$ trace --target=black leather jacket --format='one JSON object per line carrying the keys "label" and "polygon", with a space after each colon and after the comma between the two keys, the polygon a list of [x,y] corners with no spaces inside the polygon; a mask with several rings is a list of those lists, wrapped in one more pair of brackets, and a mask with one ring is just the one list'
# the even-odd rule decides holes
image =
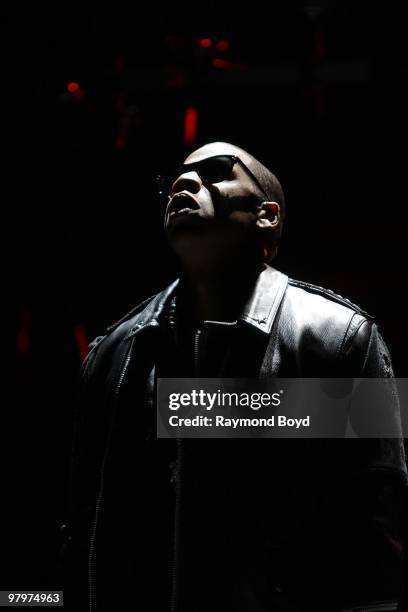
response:
{"label": "black leather jacket", "polygon": [[259,276],[251,298],[234,326],[205,321],[196,369],[190,369],[187,357],[179,352],[168,323],[170,301],[179,293],[178,281],[134,309],[94,342],[82,370],[83,392],[76,427],[69,536],[67,600],[75,610],[118,610],[145,601],[144,608],[188,612],[220,611],[247,612],[323,610],[336,611],[363,601],[397,600],[401,590],[402,529],[400,520],[407,479],[402,440],[182,440],[155,440],[154,425],[155,382],[158,376],[329,377],[393,377],[389,353],[372,318],[349,301],[326,290],[294,280],[268,266]]}

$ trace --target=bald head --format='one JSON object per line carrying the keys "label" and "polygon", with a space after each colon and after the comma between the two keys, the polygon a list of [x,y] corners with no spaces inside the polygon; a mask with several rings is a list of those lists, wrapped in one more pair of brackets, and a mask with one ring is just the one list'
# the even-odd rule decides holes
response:
{"label": "bald head", "polygon": [[242,148],[227,142],[213,142],[205,145],[194,151],[185,159],[184,163],[189,163],[190,157],[194,156],[194,161],[199,161],[205,158],[217,155],[235,155],[240,158],[243,163],[248,167],[258,180],[265,192],[269,197],[271,201],[276,201],[280,206],[281,221],[283,222],[285,214],[285,200],[282,187],[278,179],[273,173],[254,157]]}

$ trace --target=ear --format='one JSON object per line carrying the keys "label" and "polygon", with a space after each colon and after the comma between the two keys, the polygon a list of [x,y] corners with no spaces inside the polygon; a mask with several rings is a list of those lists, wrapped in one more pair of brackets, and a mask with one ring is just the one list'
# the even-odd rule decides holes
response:
{"label": "ear", "polygon": [[266,229],[268,228],[273,230],[279,227],[281,219],[280,216],[280,206],[277,202],[271,201],[264,201],[259,207],[257,215],[257,221],[256,223],[259,228]]}
{"label": "ear", "polygon": [[259,206],[257,212],[257,218],[256,225],[259,231],[261,255],[262,259],[265,263],[269,263],[276,256],[277,250],[277,244],[279,240],[281,231],[281,224],[280,207],[278,203],[273,201],[264,201]]}

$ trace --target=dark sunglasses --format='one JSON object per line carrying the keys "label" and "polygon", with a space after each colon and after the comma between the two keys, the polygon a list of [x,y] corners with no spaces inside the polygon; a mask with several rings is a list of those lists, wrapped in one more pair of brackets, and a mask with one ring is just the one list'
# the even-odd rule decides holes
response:
{"label": "dark sunglasses", "polygon": [[269,200],[269,198],[259,181],[247,166],[242,162],[240,158],[234,155],[217,155],[189,164],[179,165],[170,172],[157,176],[159,196],[163,197],[167,197],[171,192],[172,187],[174,183],[182,174],[194,171],[198,174],[204,184],[208,183],[212,184],[217,183],[230,178],[234,166],[237,162],[258,187],[265,197]]}

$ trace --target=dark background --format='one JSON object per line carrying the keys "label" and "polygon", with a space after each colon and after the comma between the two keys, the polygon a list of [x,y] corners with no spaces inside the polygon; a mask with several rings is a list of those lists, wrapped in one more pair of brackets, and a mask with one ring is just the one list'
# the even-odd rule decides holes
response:
{"label": "dark background", "polygon": [[[58,547],[58,527],[65,514],[70,440],[78,369],[88,341],[141,300],[165,287],[177,274],[175,261],[167,248],[162,231],[162,211],[155,194],[155,174],[165,165],[182,159],[193,148],[211,140],[227,140],[246,148],[279,176],[287,197],[287,220],[276,266],[291,276],[333,289],[351,299],[375,316],[392,353],[396,374],[407,377],[405,281],[405,212],[408,182],[407,125],[407,44],[403,13],[387,4],[340,2],[280,2],[264,6],[210,3],[167,9],[136,4],[133,12],[125,5],[28,9],[17,5],[3,22],[3,68],[2,161],[4,176],[4,298],[7,304],[6,339],[13,355],[12,372],[4,381],[2,465],[3,469],[1,588],[55,588],[59,583],[53,567]],[[184,133],[188,108],[195,109],[197,122],[190,135]]]}

